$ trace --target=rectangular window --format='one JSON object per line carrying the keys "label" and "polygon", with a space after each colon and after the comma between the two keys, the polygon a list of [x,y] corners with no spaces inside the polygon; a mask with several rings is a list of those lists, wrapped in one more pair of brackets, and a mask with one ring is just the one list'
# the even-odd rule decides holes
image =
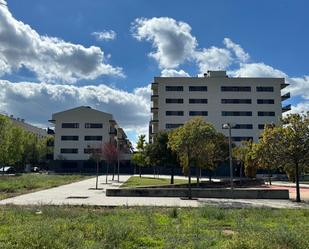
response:
{"label": "rectangular window", "polygon": [[183,103],[183,99],[172,99],[168,98],[167,100],[166,98],[166,103],[171,104],[182,104]]}
{"label": "rectangular window", "polygon": [[61,148],[60,151],[62,154],[77,154],[78,153],[78,149],[76,148]]}
{"label": "rectangular window", "polygon": [[166,111],[166,116],[183,116],[184,114],[184,112],[182,111]]}
{"label": "rectangular window", "polygon": [[239,112],[235,111],[222,111],[222,116],[252,116],[252,112],[242,111]]}
{"label": "rectangular window", "polygon": [[77,136],[61,136],[61,140],[64,141],[78,141],[79,139],[79,137]]}
{"label": "rectangular window", "polygon": [[79,123],[62,123],[62,128],[79,128]]}
{"label": "rectangular window", "polygon": [[257,99],[257,104],[274,104],[274,99]]}
{"label": "rectangular window", "polygon": [[252,103],[251,99],[221,99],[221,103],[224,104],[250,104]]}
{"label": "rectangular window", "polygon": [[238,137],[232,137],[232,141],[234,142],[238,142],[245,141],[253,140],[253,137],[240,137],[236,136]]}
{"label": "rectangular window", "polygon": [[189,116],[208,116],[208,111],[190,111],[189,114]]}
{"label": "rectangular window", "polygon": [[265,124],[258,124],[258,129],[259,129],[263,130],[265,126]]}
{"label": "rectangular window", "polygon": [[274,87],[262,86],[260,87],[256,87],[256,91],[259,92],[273,92],[274,91]]}
{"label": "rectangular window", "polygon": [[249,86],[221,86],[221,91],[226,92],[251,92],[251,87]]}
{"label": "rectangular window", "polygon": [[97,154],[101,153],[101,149],[99,148],[85,148],[84,150],[84,154],[90,154],[97,153]]}
{"label": "rectangular window", "polygon": [[102,141],[102,136],[85,136],[84,139],[86,141]]}
{"label": "rectangular window", "polygon": [[85,123],[85,128],[103,128],[103,124],[101,123]]}
{"label": "rectangular window", "polygon": [[189,103],[192,104],[207,104],[208,103],[208,99],[189,99]]}
{"label": "rectangular window", "polygon": [[167,123],[166,125],[166,129],[172,129],[177,128],[183,125],[184,124],[171,124]]}
{"label": "rectangular window", "polygon": [[207,86],[189,86],[189,91],[200,91],[204,92],[207,91]]}
{"label": "rectangular window", "polygon": [[166,91],[183,91],[183,86],[166,86]]}
{"label": "rectangular window", "polygon": [[237,124],[232,127],[234,129],[253,129],[253,125],[251,124]]}
{"label": "rectangular window", "polygon": [[275,112],[267,112],[259,111],[258,114],[258,116],[275,116]]}

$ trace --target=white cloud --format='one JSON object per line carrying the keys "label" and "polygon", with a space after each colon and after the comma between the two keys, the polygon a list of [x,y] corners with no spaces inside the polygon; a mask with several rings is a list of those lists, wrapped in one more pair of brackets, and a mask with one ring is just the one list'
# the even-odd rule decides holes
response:
{"label": "white cloud", "polygon": [[303,102],[302,102],[295,105],[292,105],[291,109],[292,110],[288,112],[291,113],[305,113],[309,111],[309,102],[308,100]]}
{"label": "white cloud", "polygon": [[165,17],[159,18],[153,18],[149,19],[143,18],[139,18],[134,21],[132,25],[133,35],[138,41],[144,40],[152,42],[152,44],[155,50],[148,55],[155,59],[159,64],[160,68],[175,68],[185,61],[190,59],[192,56],[197,44],[196,38],[191,35],[191,27],[186,23],[182,22],[178,22],[171,18]]}
{"label": "white cloud", "polygon": [[40,35],[28,25],[15,19],[5,5],[0,5],[0,21],[1,25],[0,32],[0,76],[6,73],[10,73],[23,67],[27,68],[35,73],[40,81],[44,81],[51,82],[56,81],[72,83],[80,79],[94,79],[102,75],[110,75],[123,76],[122,69],[106,63],[104,52],[98,47],[92,46],[87,48],[81,45],[66,42],[58,38],[45,36]]}
{"label": "white cloud", "polygon": [[292,77],[288,79],[288,83],[290,83],[290,85],[288,88],[292,95],[299,95],[308,100],[309,100],[309,76],[306,76],[302,77]]}
{"label": "white cloud", "polygon": [[113,114],[115,118],[121,126],[129,130],[139,130],[144,131],[150,119],[150,97],[151,93],[150,86],[140,88],[136,88],[133,92],[128,92],[107,86],[103,84],[95,86],[93,85],[85,86],[61,85],[42,83],[31,83],[27,82],[19,83],[14,83],[0,79],[0,110],[24,118],[33,123],[48,124],[47,120],[51,118],[52,113],[79,106],[86,105],[102,111],[108,112]]}
{"label": "white cloud", "polygon": [[199,68],[199,72],[201,73],[205,73],[209,70],[224,70],[229,66],[231,65],[232,61],[232,59],[231,54],[229,50],[222,48],[212,47],[204,50],[195,52],[195,58],[197,62]]}
{"label": "white cloud", "polygon": [[288,76],[283,72],[263,63],[251,63],[247,64],[243,63],[241,65],[240,63],[240,68],[230,73],[234,76],[237,77],[280,77],[285,78]]}
{"label": "white cloud", "polygon": [[183,70],[177,70],[179,71],[172,69],[163,69],[161,73],[161,77],[190,77],[190,75],[186,72]]}
{"label": "white cloud", "polygon": [[224,38],[223,42],[227,48],[233,51],[236,56],[236,57],[240,62],[244,62],[248,61],[250,57],[248,53],[246,53],[240,45],[233,42],[232,40],[228,38]]}
{"label": "white cloud", "polygon": [[101,32],[93,32],[92,34],[97,40],[102,41],[107,41],[114,40],[116,37],[116,32],[112,30],[107,31],[105,30]]}

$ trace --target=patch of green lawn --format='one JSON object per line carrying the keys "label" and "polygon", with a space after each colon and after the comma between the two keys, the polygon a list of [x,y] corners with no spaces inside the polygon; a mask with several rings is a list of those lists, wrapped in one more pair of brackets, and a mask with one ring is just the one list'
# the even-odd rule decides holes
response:
{"label": "patch of green lawn", "polygon": [[[121,187],[134,187],[147,186],[162,185],[166,185],[170,184],[170,178],[157,178],[147,177],[131,176],[123,185],[122,183]],[[187,184],[189,180],[185,179],[175,179],[174,177],[174,184]],[[196,181],[191,181],[194,182]]]}
{"label": "patch of green lawn", "polygon": [[89,176],[75,175],[68,175],[46,174],[34,174],[24,174],[13,176],[4,175],[0,175],[0,200],[3,199],[34,191],[34,190],[38,190],[43,189],[54,187],[72,182],[89,178]]}
{"label": "patch of green lawn", "polygon": [[186,208],[101,208],[85,207],[34,207],[1,206],[0,211],[0,249],[19,249],[38,248],[61,249],[65,248],[84,249],[93,249],[97,248],[108,249],[168,248],[173,249],[209,248],[224,249],[258,249],[262,248],[269,249],[309,249],[309,210],[299,209],[295,210],[259,209],[223,209],[212,207],[206,207],[190,209]]}

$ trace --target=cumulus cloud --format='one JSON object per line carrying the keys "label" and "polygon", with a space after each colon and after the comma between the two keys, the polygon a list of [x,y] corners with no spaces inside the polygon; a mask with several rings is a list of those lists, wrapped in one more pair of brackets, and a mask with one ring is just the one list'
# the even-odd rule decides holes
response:
{"label": "cumulus cloud", "polygon": [[139,130],[144,131],[150,119],[150,95],[151,93],[150,86],[138,88],[131,92],[120,90],[103,84],[99,85],[78,86],[70,85],[60,85],[44,83],[34,83],[28,82],[14,83],[0,79],[0,111],[4,111],[7,113],[26,118],[29,122],[34,123],[47,124],[53,113],[83,105],[87,105],[99,110],[112,113],[120,125],[126,129],[131,130]]}
{"label": "cumulus cloud", "polygon": [[289,112],[294,113],[305,113],[309,111],[309,102],[308,100],[303,102],[302,102],[295,105],[292,105],[291,107],[291,111]]}
{"label": "cumulus cloud", "polygon": [[274,68],[270,66],[263,63],[252,63],[246,64],[242,63],[239,68],[233,72],[230,72],[236,77],[279,77],[286,78],[287,76],[285,73],[280,70]]}
{"label": "cumulus cloud", "polygon": [[6,73],[10,73],[24,67],[34,72],[37,76],[38,80],[43,81],[52,82],[56,81],[72,83],[80,79],[94,79],[102,75],[108,75],[123,76],[122,69],[118,67],[114,67],[106,62],[104,52],[98,47],[92,46],[87,48],[81,45],[67,42],[55,37],[43,36],[39,34],[28,25],[15,19],[7,8],[4,0],[0,6],[0,76]]}
{"label": "cumulus cloud", "polygon": [[133,36],[139,41],[144,40],[151,42],[155,50],[148,55],[158,61],[160,68],[175,68],[185,61],[191,58],[195,49],[197,45],[197,42],[195,37],[191,35],[191,27],[186,23],[182,22],[178,22],[171,18],[166,17],[154,18],[149,19],[143,18],[139,18],[134,21],[132,25]]}
{"label": "cumulus cloud", "polygon": [[183,70],[177,70],[179,71],[172,69],[163,69],[161,73],[161,77],[190,77],[190,75],[186,72]]}
{"label": "cumulus cloud", "polygon": [[227,49],[231,49],[234,53],[239,61],[244,62],[248,61],[250,57],[248,53],[246,53],[242,47],[238,44],[234,43],[231,39],[227,38],[224,38],[223,42]]}
{"label": "cumulus cloud", "polygon": [[93,32],[92,35],[99,41],[107,41],[114,40],[116,37],[116,32],[112,30],[107,31],[105,30],[101,32]]}

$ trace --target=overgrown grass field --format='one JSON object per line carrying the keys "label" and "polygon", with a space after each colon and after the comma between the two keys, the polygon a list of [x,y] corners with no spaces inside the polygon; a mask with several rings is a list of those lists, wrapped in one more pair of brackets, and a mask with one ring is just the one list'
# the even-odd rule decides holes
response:
{"label": "overgrown grass field", "polygon": [[117,208],[113,209],[85,207],[26,207],[6,206],[0,208],[0,249],[32,249],[36,248],[61,249],[67,248],[82,249],[124,249],[145,248],[188,249],[192,248],[201,249],[209,248],[262,249],[309,249],[309,210],[233,209],[222,209],[211,207],[207,207],[191,209],[165,208]]}
{"label": "overgrown grass field", "polygon": [[19,175],[13,176],[4,175],[0,175],[0,199],[4,199],[26,193],[36,190],[44,189],[54,187],[68,183],[89,178],[89,176],[75,175],[67,175],[45,174],[23,174]]}
{"label": "overgrown grass field", "polygon": [[[170,184],[170,178],[159,178],[147,177],[131,176],[123,185],[122,183],[121,187],[134,187],[147,186],[162,185],[166,185]],[[188,182],[188,180],[184,179],[175,179],[174,177],[174,184],[187,184]],[[195,180],[192,180],[192,182],[195,182]]]}

